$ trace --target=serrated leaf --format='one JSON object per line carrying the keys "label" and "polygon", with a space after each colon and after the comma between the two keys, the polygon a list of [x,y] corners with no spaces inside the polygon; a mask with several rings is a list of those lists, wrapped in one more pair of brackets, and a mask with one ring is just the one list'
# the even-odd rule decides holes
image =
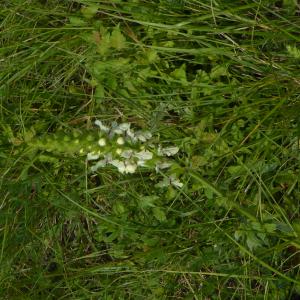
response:
{"label": "serrated leaf", "polygon": [[110,46],[110,33],[106,32],[104,32],[101,34],[101,38],[98,44],[97,51],[99,54],[103,56],[107,54],[109,50]]}
{"label": "serrated leaf", "polygon": [[35,135],[36,133],[34,128],[32,127],[31,126],[30,130],[25,131],[24,136],[24,141],[27,142],[31,141]]}
{"label": "serrated leaf", "polygon": [[215,66],[211,71],[210,76],[211,79],[217,79],[222,76],[228,76],[228,73],[227,68],[221,65],[219,65]]}
{"label": "serrated leaf", "polygon": [[150,63],[152,63],[156,61],[159,57],[158,56],[157,51],[150,49],[150,50],[146,52],[147,61]]}
{"label": "serrated leaf", "polygon": [[96,5],[90,5],[86,7],[83,7],[81,10],[81,11],[84,17],[88,19],[89,19],[93,18],[96,14],[98,10],[98,6]]}
{"label": "serrated leaf", "polygon": [[123,214],[125,212],[125,208],[123,204],[119,201],[115,203],[113,207],[114,212],[119,215]]}
{"label": "serrated leaf", "polygon": [[191,164],[193,168],[196,168],[201,167],[207,164],[207,159],[203,156],[196,155],[192,156],[191,160]]}
{"label": "serrated leaf", "polygon": [[181,81],[184,85],[187,84],[186,67],[185,63],[184,65],[183,63],[180,68],[176,69],[172,72],[171,73],[170,75],[174,78]]}
{"label": "serrated leaf", "polygon": [[111,35],[110,40],[110,46],[115,49],[120,50],[124,48],[125,48],[126,44],[126,39],[122,33],[121,32],[119,26],[115,27]]}
{"label": "serrated leaf", "polygon": [[286,47],[289,54],[291,56],[296,59],[300,59],[300,50],[295,46],[287,45]]}

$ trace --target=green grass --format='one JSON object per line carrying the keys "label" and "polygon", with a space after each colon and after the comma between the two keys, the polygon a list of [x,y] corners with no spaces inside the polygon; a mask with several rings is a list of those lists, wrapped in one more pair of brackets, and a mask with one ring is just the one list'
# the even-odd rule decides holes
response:
{"label": "green grass", "polygon": [[[300,44],[299,6],[292,0],[279,1],[159,0],[113,1],[3,0],[0,5],[0,131],[0,299],[292,299],[298,299],[300,292],[299,150]],[[184,185],[180,188],[168,187],[160,189],[155,186],[165,175],[143,168],[134,174],[121,174],[109,166],[91,174],[91,164],[77,151],[88,143],[87,135],[98,133],[93,123],[97,119],[107,122],[130,122],[134,128],[151,131],[155,143],[179,147],[172,170]],[[81,144],[76,148],[67,140],[74,134],[80,136]],[[56,152],[55,143],[60,145]]]}

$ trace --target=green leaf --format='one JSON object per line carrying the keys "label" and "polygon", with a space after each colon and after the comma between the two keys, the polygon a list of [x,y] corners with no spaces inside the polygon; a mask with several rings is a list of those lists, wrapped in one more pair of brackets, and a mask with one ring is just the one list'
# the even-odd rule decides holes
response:
{"label": "green leaf", "polygon": [[101,42],[100,40],[99,44],[97,48],[97,51],[100,55],[105,56],[107,54],[110,47],[110,33],[106,32],[103,32],[101,35]]}
{"label": "green leaf", "polygon": [[30,130],[26,130],[24,134],[24,141],[26,142],[30,142],[28,141],[32,140],[36,133],[34,128],[32,127],[31,126]]}
{"label": "green leaf", "polygon": [[211,79],[217,79],[221,77],[222,76],[228,76],[228,73],[227,68],[221,65],[219,65],[215,66],[211,71],[210,76]]}
{"label": "green leaf", "polygon": [[204,166],[208,163],[207,159],[203,156],[197,155],[193,155],[195,156],[192,156],[191,160],[191,164],[194,169],[200,167]]}
{"label": "green leaf", "polygon": [[172,72],[170,74],[172,77],[176,79],[182,81],[180,82],[185,85],[189,82],[187,82],[186,71],[186,65],[184,64],[182,64],[180,68],[176,69]]}
{"label": "green leaf", "polygon": [[266,224],[263,225],[263,226],[268,233],[273,233],[275,232],[277,228],[276,224],[268,223]]}
{"label": "green leaf", "polygon": [[178,193],[176,189],[175,189],[171,186],[169,186],[167,191],[165,195],[167,200],[171,200],[175,198],[176,197]]}
{"label": "green leaf", "polygon": [[139,198],[139,207],[144,209],[145,208],[151,207],[155,207],[155,200],[156,202],[159,198],[158,196],[154,195],[150,196],[144,196]]}
{"label": "green leaf", "polygon": [[110,46],[115,49],[120,50],[124,48],[125,48],[126,44],[126,39],[123,34],[122,34],[120,30],[119,25],[115,27],[111,35],[110,40]]}
{"label": "green leaf", "polygon": [[240,175],[243,170],[243,167],[241,166],[229,166],[231,167],[227,167],[229,168],[227,169],[230,174],[233,175]]}
{"label": "green leaf", "polygon": [[300,59],[300,50],[295,46],[288,45],[286,46],[288,54],[294,58],[296,59]]}
{"label": "green leaf", "polygon": [[162,222],[166,221],[166,216],[164,212],[161,208],[157,207],[155,207],[154,209],[153,207],[153,211],[152,209],[154,217],[159,221]]}
{"label": "green leaf", "polygon": [[85,20],[82,19],[78,17],[71,17],[73,16],[69,17],[69,20],[71,25],[80,27],[81,26],[86,26],[86,24]]}
{"label": "green leaf", "polygon": [[125,208],[122,202],[118,201],[114,204],[113,208],[114,212],[118,215],[124,214],[125,210]]}
{"label": "green leaf", "polygon": [[204,188],[204,193],[208,200],[209,199],[210,200],[214,198],[214,194],[212,190],[208,188]]}
{"label": "green leaf", "polygon": [[278,222],[276,225],[276,229],[277,229],[282,232],[287,234],[292,233],[294,232],[293,228],[290,226],[284,223]]}
{"label": "green leaf", "polygon": [[81,10],[81,11],[84,17],[88,19],[92,19],[96,14],[98,10],[98,6],[96,5],[90,5],[86,7],[83,7]]}
{"label": "green leaf", "polygon": [[151,49],[147,51],[146,54],[147,59],[148,63],[152,63],[159,59],[157,52],[158,51],[156,51],[152,49]]}
{"label": "green leaf", "polygon": [[299,221],[295,221],[295,223],[293,223],[293,228],[296,233],[300,236],[300,222]]}
{"label": "green leaf", "polygon": [[247,238],[246,242],[250,250],[253,250],[261,246],[261,242],[260,241],[255,235],[253,232],[249,232],[248,234],[247,232]]}
{"label": "green leaf", "polygon": [[244,235],[243,231],[239,230],[236,230],[238,231],[235,231],[234,236],[237,241]]}

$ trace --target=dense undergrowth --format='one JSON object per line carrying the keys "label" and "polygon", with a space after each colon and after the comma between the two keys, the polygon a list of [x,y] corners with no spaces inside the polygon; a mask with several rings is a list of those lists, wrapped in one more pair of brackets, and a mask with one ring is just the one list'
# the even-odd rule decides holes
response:
{"label": "dense undergrowth", "polygon": [[[110,1],[2,0],[0,6],[0,157],[0,238],[0,299],[298,299],[300,292],[299,150],[300,42],[299,6],[292,0],[277,1],[161,0]],[[91,163],[86,160],[91,135],[97,134],[96,118],[109,125],[113,121],[130,123],[133,128],[150,131],[154,140],[162,145],[173,145],[179,148],[172,170],[184,185],[165,184],[163,188],[158,188],[157,183],[164,174],[144,167],[134,174],[121,174],[110,166],[91,172]]]}

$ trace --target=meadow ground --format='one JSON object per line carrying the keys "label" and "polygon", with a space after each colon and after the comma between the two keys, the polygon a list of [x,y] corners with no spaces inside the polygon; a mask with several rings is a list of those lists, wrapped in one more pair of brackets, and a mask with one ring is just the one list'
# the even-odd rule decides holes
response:
{"label": "meadow ground", "polygon": [[[0,299],[281,299],[300,299],[299,147],[300,119],[300,8],[296,0],[242,0],[238,1],[204,0],[108,0],[2,0],[0,4]],[[106,163],[98,157],[96,146],[105,154]],[[108,153],[123,158],[108,161]],[[97,170],[90,168],[94,166],[93,158],[99,162]],[[160,161],[162,152],[170,163]],[[125,139],[116,139],[117,134],[123,134]],[[136,168],[138,154],[141,166]]]}

